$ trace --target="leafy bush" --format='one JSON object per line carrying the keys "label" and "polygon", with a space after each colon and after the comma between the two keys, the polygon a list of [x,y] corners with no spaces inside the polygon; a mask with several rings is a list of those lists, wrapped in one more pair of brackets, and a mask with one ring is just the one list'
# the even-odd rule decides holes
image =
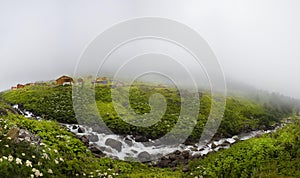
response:
{"label": "leafy bush", "polygon": [[300,134],[300,122],[298,118],[293,125],[291,124],[271,134],[266,135],[260,138],[255,138],[235,144],[230,149],[211,154],[208,155],[205,159],[201,159],[191,162],[190,166],[194,175],[198,175],[206,177],[274,177],[279,175],[286,176],[291,176],[300,177],[300,146],[299,142]]}

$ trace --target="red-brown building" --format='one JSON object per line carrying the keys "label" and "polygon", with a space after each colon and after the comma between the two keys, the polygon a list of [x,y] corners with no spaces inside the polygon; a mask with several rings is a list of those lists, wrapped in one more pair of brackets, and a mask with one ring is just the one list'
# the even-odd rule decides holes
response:
{"label": "red-brown building", "polygon": [[18,84],[17,87],[17,89],[24,88],[24,85],[22,84]]}
{"label": "red-brown building", "polygon": [[11,90],[17,90],[17,87],[13,86],[12,85]]}
{"label": "red-brown building", "polygon": [[67,76],[63,76],[59,77],[57,80],[56,78],[56,83],[59,85],[72,85],[74,82],[72,78]]}
{"label": "red-brown building", "polygon": [[35,84],[33,83],[28,83],[24,86],[33,86]]}

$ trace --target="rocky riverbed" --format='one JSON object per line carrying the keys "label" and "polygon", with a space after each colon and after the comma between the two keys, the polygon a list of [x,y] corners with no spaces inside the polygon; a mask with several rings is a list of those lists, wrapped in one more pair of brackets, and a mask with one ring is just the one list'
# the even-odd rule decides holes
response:
{"label": "rocky riverbed", "polygon": [[[161,144],[157,143],[157,144],[152,140],[147,140],[147,142],[140,142],[136,140],[133,136],[127,136],[111,135],[97,132],[96,130],[91,127],[81,125],[67,124],[62,124],[64,125],[81,140],[86,144],[95,155],[99,157],[104,156],[108,156],[116,159],[147,162],[149,164],[160,167],[174,167],[180,164],[187,164],[191,160],[196,158],[203,157],[211,152],[215,152],[222,149],[227,149],[233,144],[237,142],[260,136],[267,133],[273,132],[281,126],[278,126],[272,130],[261,130],[244,133],[228,138],[224,138],[217,140],[212,141],[202,145],[196,144],[187,145],[183,144],[171,146],[165,146]],[[150,142],[154,143],[150,145],[144,143],[148,143]]]}
{"label": "rocky riverbed", "polygon": [[[237,142],[260,136],[267,133],[273,132],[283,125],[277,125],[271,130],[260,130],[244,133],[228,138],[223,138],[216,140],[212,140],[205,144],[193,143],[195,144],[182,144],[170,146],[166,146],[159,142],[141,137],[135,137],[131,135],[124,136],[113,134],[103,133],[97,125],[89,126],[74,124],[62,124],[60,125],[66,126],[69,130],[71,132],[86,145],[95,156],[100,157],[106,156],[121,160],[140,161],[148,164],[160,167],[175,167],[180,164],[186,165],[190,160],[202,157],[208,154],[208,153],[230,148],[231,145]],[[13,108],[26,117],[41,120],[42,118],[22,109],[18,105],[14,105]]]}

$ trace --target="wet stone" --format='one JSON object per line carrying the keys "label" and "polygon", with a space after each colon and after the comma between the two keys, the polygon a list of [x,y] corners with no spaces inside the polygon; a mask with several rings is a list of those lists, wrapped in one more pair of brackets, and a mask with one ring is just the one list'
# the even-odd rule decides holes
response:
{"label": "wet stone", "polygon": [[132,147],[133,145],[133,144],[132,140],[131,140],[127,138],[126,137],[124,141],[128,146]]}
{"label": "wet stone", "polygon": [[81,127],[78,128],[78,133],[85,133],[85,129]]}
{"label": "wet stone", "polygon": [[185,150],[182,152],[182,156],[187,159],[188,159],[190,154],[189,151]]}
{"label": "wet stone", "polygon": [[93,134],[87,136],[90,142],[98,142],[99,140],[98,136]]}
{"label": "wet stone", "polygon": [[144,151],[138,154],[138,158],[141,162],[145,162],[150,161],[151,157],[151,156],[148,152]]}
{"label": "wet stone", "polygon": [[118,151],[119,152],[121,152],[122,148],[122,143],[120,141],[110,138],[109,138],[105,141],[105,145],[109,146],[114,149]]}

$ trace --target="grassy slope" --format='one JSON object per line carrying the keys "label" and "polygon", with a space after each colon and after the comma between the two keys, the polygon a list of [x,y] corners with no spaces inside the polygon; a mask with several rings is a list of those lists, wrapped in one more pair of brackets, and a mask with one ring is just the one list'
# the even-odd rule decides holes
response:
{"label": "grassy slope", "polygon": [[[122,113],[117,113],[114,108],[111,99],[110,87],[106,85],[96,86],[95,93],[95,99],[101,115],[106,124],[113,132],[121,134],[127,134],[132,133],[146,136],[150,138],[157,138],[169,132],[176,123],[180,114],[180,107],[182,102],[177,90],[166,88],[156,88],[152,86],[135,86],[130,89],[130,103],[115,103],[128,107],[132,107],[135,112],[141,114],[150,112],[150,107],[148,102],[150,95],[157,92],[161,94],[166,98],[167,104],[167,109],[161,120],[152,126],[147,128],[136,127],[125,122],[121,118],[120,114],[126,116],[126,110]],[[26,87],[21,90],[11,91],[4,93],[3,98],[7,101],[14,104],[22,104],[26,109],[34,112],[35,114],[40,115],[47,119],[54,120],[65,123],[77,123],[73,109],[72,102],[72,88],[59,86],[53,88],[45,86]],[[262,125],[269,126],[279,121],[279,119],[292,114],[292,107],[288,110],[274,112],[275,104],[266,106],[243,97],[228,97],[223,120],[219,130],[219,135],[231,136],[246,130],[257,129]],[[198,121],[193,132],[189,139],[196,139],[200,138],[204,124],[206,123],[209,112],[210,112],[211,102],[209,95],[200,93],[200,106],[199,110]],[[117,95],[124,95],[125,90],[119,90]]]}
{"label": "grassy slope", "polygon": [[[97,158],[92,155],[82,143],[63,127],[54,121],[40,121],[32,120],[13,114],[8,115],[0,118],[0,148],[0,173],[1,177],[29,177],[32,173],[32,168],[38,169],[46,177],[87,177],[92,175],[95,177],[105,177],[109,175],[115,177],[117,173],[119,177],[140,177],[140,175],[151,177],[156,174],[159,177],[182,177],[182,173],[179,171],[172,171],[169,169],[163,169],[155,168],[139,163],[130,163],[114,160],[107,158]],[[6,136],[7,132],[13,127],[20,127],[28,129],[32,133],[37,135],[43,140],[43,146],[38,147],[38,151],[36,145],[30,145],[28,142],[24,141],[17,143]],[[26,166],[26,161],[28,160],[32,163],[32,167]],[[17,158],[22,159],[22,165],[16,163]],[[11,162],[6,159],[10,154],[13,159]],[[54,173],[48,173],[50,168]],[[44,154],[47,154],[48,159],[44,157]],[[33,154],[35,158],[32,157]]]}
{"label": "grassy slope", "polygon": [[[299,143],[300,137],[299,130],[299,124],[292,125],[273,135],[238,143],[231,148],[214,154],[210,154],[207,158],[194,161],[190,164],[191,172],[183,174],[180,170],[174,172],[169,169],[162,169],[154,168],[138,163],[129,163],[113,160],[106,158],[95,158],[90,152],[86,151],[86,147],[71,134],[61,127],[54,121],[36,121],[12,114],[8,116],[1,116],[4,122],[0,122],[2,130],[0,135],[2,142],[0,142],[1,148],[0,156],[8,156],[10,153],[14,158],[21,157],[21,152],[25,152],[27,157],[21,160],[29,159],[33,162],[33,166],[43,171],[44,176],[49,175],[47,172],[49,168],[59,177],[71,177],[77,174],[89,173],[92,172],[95,176],[99,172],[103,174],[106,173],[112,175],[120,170],[119,176],[124,177],[166,177],[182,177],[203,175],[209,177],[245,177],[254,176],[273,177],[276,175],[299,175]],[[44,115],[44,117],[62,122],[74,122],[74,114],[72,110],[70,87],[64,87],[51,88],[47,87],[29,87],[22,90],[13,91],[5,93],[1,98],[12,103],[22,103],[26,109],[31,110],[40,115]],[[219,132],[222,134],[229,135],[237,133],[244,129],[247,124],[254,129],[258,127],[261,123],[271,124],[277,119],[278,114],[282,117],[290,113],[276,113],[276,118],[268,109],[248,99],[235,97],[230,97],[227,101],[227,106],[224,119]],[[7,139],[5,135],[8,129],[3,129],[5,125],[15,125],[27,128],[28,130],[39,135],[50,150],[45,149],[51,160],[37,159],[44,164],[38,166],[38,161],[30,159],[31,153],[42,155],[41,148],[37,154],[34,147],[21,145],[15,145],[12,141]],[[32,173],[31,168],[18,165],[14,162],[10,163],[4,161],[0,163],[1,170],[0,175],[23,174],[28,175]],[[210,103],[210,97],[204,94],[201,98],[202,104],[200,107],[199,120],[193,133],[192,137],[198,138],[200,131],[209,111]],[[101,106],[103,113],[110,109],[113,112],[110,101],[108,90],[104,87],[99,87],[96,91],[97,104]],[[147,94],[141,90],[138,94],[139,98],[131,98],[132,105],[138,112],[143,112],[147,111]],[[162,93],[171,96],[170,102],[171,108],[164,117],[167,123],[173,123],[176,118],[168,117],[177,113],[178,98],[168,90]],[[112,114],[104,118],[107,124],[113,128],[123,124],[117,120],[120,119],[116,114]],[[144,132],[137,130],[136,131],[145,134],[153,133],[159,135],[164,133],[163,126],[161,130],[156,131],[148,130]],[[65,161],[56,166],[54,160],[60,157]],[[1,108],[10,108],[2,102],[0,103]],[[123,131],[134,129],[126,126]],[[58,150],[58,153],[53,152],[54,149]],[[58,138],[57,135],[63,136]],[[5,145],[9,145],[8,149]],[[95,170],[99,170],[96,174]]]}
{"label": "grassy slope", "polygon": [[192,170],[193,175],[205,175],[205,177],[300,177],[300,119],[295,119],[293,124],[290,124],[272,134],[266,135],[260,138],[255,138],[233,145],[230,149],[211,154],[207,158],[194,161],[190,163],[190,167]]}

